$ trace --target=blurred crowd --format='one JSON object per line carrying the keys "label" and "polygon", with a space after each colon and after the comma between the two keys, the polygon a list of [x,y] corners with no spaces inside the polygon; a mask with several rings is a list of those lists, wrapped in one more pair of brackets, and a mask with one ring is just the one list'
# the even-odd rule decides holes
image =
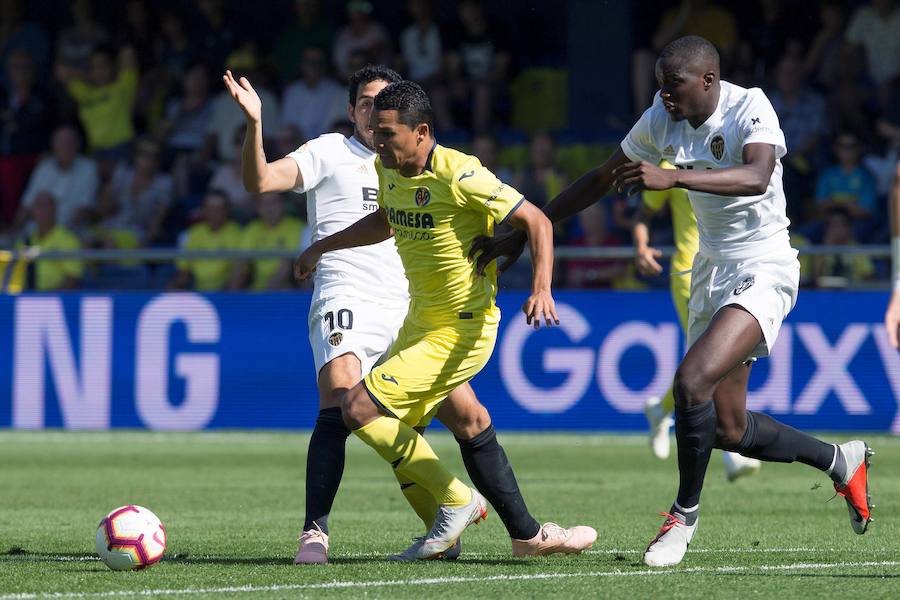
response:
{"label": "blurred crowd", "polygon": [[[220,83],[224,68],[251,80],[262,99],[266,155],[273,161],[326,131],[353,132],[347,117],[346,77],[366,63],[386,63],[423,85],[433,102],[438,140],[466,149],[539,206],[547,202],[586,169],[609,153],[631,123],[652,101],[654,56],[670,40],[692,33],[709,38],[721,50],[723,77],[738,84],[765,88],[780,118],[790,152],[784,162],[784,179],[795,244],[851,245],[888,242],[887,201],[897,190],[900,137],[900,4],[890,0],[855,2],[760,0],[739,3],[684,0],[659,13],[656,3],[634,3],[630,90],[635,115],[620,115],[621,131],[590,142],[573,135],[578,115],[565,115],[564,103],[547,102],[566,82],[565,32],[560,31],[537,48],[521,35],[523,11],[508,15],[503,2],[419,0],[400,2],[282,0],[268,4],[267,21],[249,19],[246,5],[222,0],[128,1],[109,6],[90,0],[62,2],[54,19],[32,12],[23,0],[0,1],[0,248],[39,246],[43,249],[179,247],[204,250],[298,250],[308,238],[302,194],[248,194],[241,183],[240,160],[245,118]],[[43,260],[29,266],[0,264],[2,278],[36,290],[83,287],[274,290],[293,287],[288,261],[276,259],[245,261],[202,259],[167,264],[107,263]],[[558,246],[627,247],[641,198],[611,195],[556,230]],[[667,285],[665,279],[641,280],[628,259],[558,260],[557,283],[562,286],[635,288]],[[860,255],[807,260],[803,266],[807,285],[863,284],[887,275],[885,265]],[[668,219],[663,213],[654,222],[653,245],[672,243]],[[515,270],[504,283],[518,284]]]}

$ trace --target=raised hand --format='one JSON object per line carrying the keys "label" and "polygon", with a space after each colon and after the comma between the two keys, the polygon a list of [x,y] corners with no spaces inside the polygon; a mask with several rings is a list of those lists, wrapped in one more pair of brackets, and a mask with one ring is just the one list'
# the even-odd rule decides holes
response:
{"label": "raised hand", "polygon": [[485,268],[494,260],[501,256],[505,257],[503,262],[498,265],[498,271],[502,273],[515,263],[523,252],[527,237],[523,232],[514,231],[507,234],[491,237],[479,236],[474,240],[468,256],[470,260],[476,259],[476,272],[483,277]]}
{"label": "raised hand", "polygon": [[223,76],[223,81],[232,98],[236,101],[243,111],[248,120],[252,121],[259,122],[261,118],[261,101],[258,95],[252,87],[246,77],[241,77],[239,81],[235,80],[230,70],[227,70]]}

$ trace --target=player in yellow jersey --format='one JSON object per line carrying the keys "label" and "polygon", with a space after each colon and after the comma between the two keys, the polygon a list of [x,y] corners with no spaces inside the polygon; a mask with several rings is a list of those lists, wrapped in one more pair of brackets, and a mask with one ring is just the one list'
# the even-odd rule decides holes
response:
{"label": "player in yellow jersey", "polygon": [[[639,218],[633,228],[636,267],[641,274],[647,276],[658,276],[663,270],[657,259],[661,257],[661,252],[650,245],[648,220],[668,203],[672,221],[676,251],[670,262],[670,285],[673,302],[683,331],[687,331],[692,262],[699,249],[699,236],[696,219],[686,190],[679,188],[658,191],[646,190],[642,193],[643,203]],[[645,412],[650,428],[650,443],[653,454],[660,459],[668,458],[670,451],[669,431],[673,421],[671,417],[675,402],[671,385],[662,399],[650,397],[645,406]],[[757,472],[761,467],[761,461],[730,452],[723,452],[727,480],[733,481],[741,476]],[[676,168],[665,160],[659,165],[667,169]]]}
{"label": "player in yellow jersey", "polygon": [[[300,280],[309,277],[324,252],[377,243],[393,235],[410,285],[410,311],[386,359],[346,393],[341,402],[344,421],[354,433],[394,467],[396,472],[429,492],[439,507],[433,526],[416,550],[416,558],[437,558],[453,546],[466,527],[487,515],[485,499],[446,471],[425,439],[413,428],[434,412],[451,391],[470,380],[483,368],[493,351],[500,315],[494,301],[497,289],[495,267],[480,276],[466,256],[475,237],[492,234],[494,223],[505,221],[527,233],[534,262],[533,290],[523,307],[528,324],[559,322],[550,290],[552,263],[552,228],[541,212],[510,187],[502,183],[474,157],[437,145],[433,135],[431,108],[426,94],[417,84],[406,81],[389,84],[376,96],[370,122],[377,156],[379,209],[342,231],[317,241],[295,262],[295,274]],[[597,535],[592,528],[575,528],[574,542],[589,547]]]}

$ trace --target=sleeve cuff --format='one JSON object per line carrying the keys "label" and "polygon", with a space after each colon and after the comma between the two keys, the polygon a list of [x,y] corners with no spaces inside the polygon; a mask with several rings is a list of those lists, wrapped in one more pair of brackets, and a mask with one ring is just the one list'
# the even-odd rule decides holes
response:
{"label": "sleeve cuff", "polygon": [[522,197],[512,208],[498,223],[501,224],[505,222],[511,214],[513,214],[522,204],[525,200],[524,194]]}

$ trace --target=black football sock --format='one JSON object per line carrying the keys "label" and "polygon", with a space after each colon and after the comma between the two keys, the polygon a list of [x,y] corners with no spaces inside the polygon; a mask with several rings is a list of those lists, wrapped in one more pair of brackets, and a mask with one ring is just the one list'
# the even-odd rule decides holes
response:
{"label": "black football sock", "polygon": [[334,407],[320,410],[308,447],[306,474],[306,514],[303,529],[305,531],[317,527],[327,534],[327,520],[342,477],[345,461],[345,443],[351,432],[344,423],[340,407]]}
{"label": "black football sock", "polygon": [[532,539],[540,530],[540,525],[531,515],[521,494],[512,468],[503,449],[498,442],[493,428],[490,424],[485,430],[468,440],[457,439],[467,472],[476,488],[491,504],[503,522],[511,538],[521,540]]}
{"label": "black football sock", "polygon": [[684,511],[693,512],[698,505],[705,475],[715,442],[717,417],[714,402],[710,400],[699,405],[683,408],[675,407],[675,428],[677,444],[679,473],[680,482],[676,503]]}
{"label": "black football sock", "polygon": [[828,473],[838,481],[842,479],[846,471],[843,455],[836,451],[836,447],[784,424],[763,413],[747,411],[747,428],[740,443],[739,452],[745,456],[771,462],[782,462],[787,463],[798,461]]}

